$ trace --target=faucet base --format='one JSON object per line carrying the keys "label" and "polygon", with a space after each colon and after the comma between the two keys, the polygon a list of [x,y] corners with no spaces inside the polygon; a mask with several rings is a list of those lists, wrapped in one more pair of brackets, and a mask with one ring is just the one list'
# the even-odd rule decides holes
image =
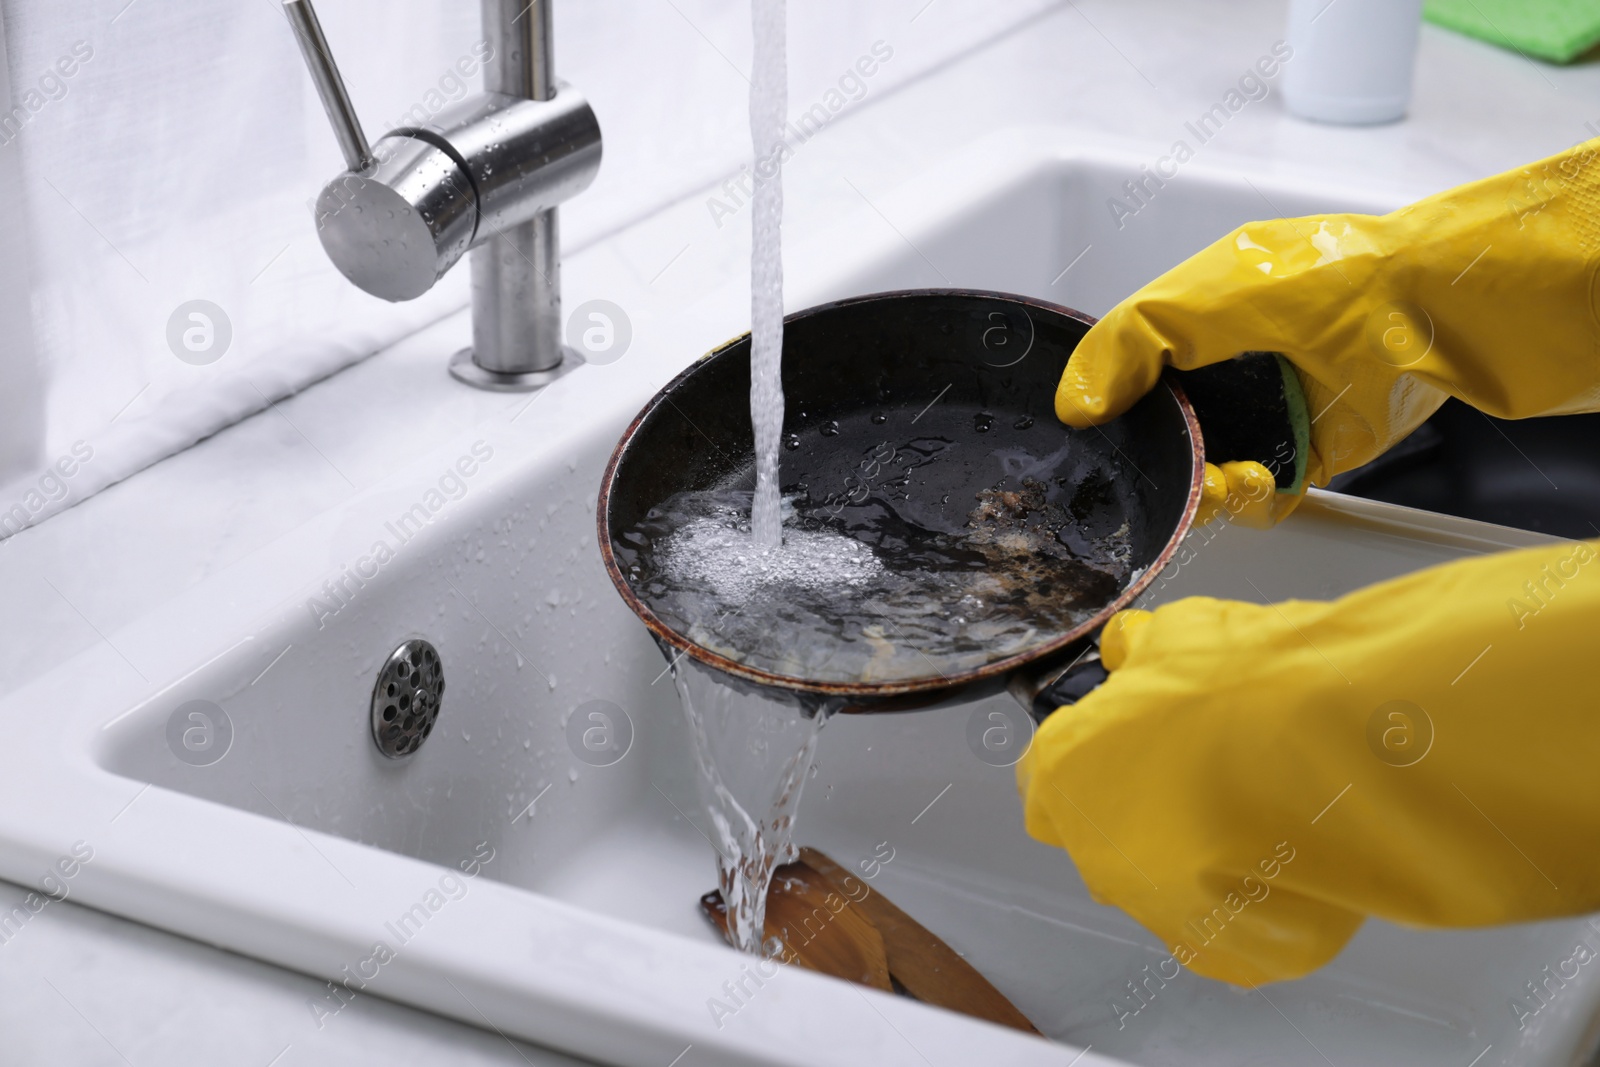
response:
{"label": "faucet base", "polygon": [[562,346],[563,357],[560,364],[551,369],[527,372],[501,372],[483,368],[474,360],[472,348],[464,348],[454,354],[449,362],[449,371],[452,377],[465,384],[484,390],[504,392],[531,392],[550,384],[585,363],[584,358],[568,346]]}

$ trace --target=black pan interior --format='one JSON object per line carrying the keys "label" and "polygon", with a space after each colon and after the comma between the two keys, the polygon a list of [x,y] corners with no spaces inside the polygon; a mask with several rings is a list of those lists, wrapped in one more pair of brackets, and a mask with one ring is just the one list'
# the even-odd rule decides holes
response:
{"label": "black pan interior", "polygon": [[[1159,387],[1128,413],[1105,427],[1080,431],[1064,427],[1053,415],[1053,395],[1067,359],[1094,320],[1067,309],[989,293],[926,291],[869,296],[827,305],[791,317],[786,325],[783,376],[786,410],[781,482],[785,492],[822,508],[845,529],[869,517],[954,534],[966,527],[980,494],[1001,482],[1015,489],[1031,480],[1052,504],[1068,510],[1086,541],[1121,531],[1127,557],[1119,562],[1119,580],[1100,598],[1108,604],[1160,556],[1183,518],[1195,463],[1187,422],[1172,391]],[[609,476],[604,523],[623,582],[640,559],[637,530],[654,508],[677,492],[753,485],[749,347],[747,336],[715,351],[671,383],[642,414],[620,449]],[[908,447],[940,450],[940,462],[907,468],[882,461]],[[651,615],[647,599],[640,612],[659,632],[674,630]],[[951,672],[929,663],[929,683]],[[1040,645],[1071,636],[1062,632],[1041,635]]]}

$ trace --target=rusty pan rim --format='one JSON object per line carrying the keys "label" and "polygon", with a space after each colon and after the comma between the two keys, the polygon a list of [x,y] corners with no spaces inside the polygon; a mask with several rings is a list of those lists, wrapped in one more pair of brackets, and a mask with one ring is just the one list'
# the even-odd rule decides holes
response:
{"label": "rusty pan rim", "polygon": [[[955,674],[877,682],[848,683],[809,681],[756,669],[698,645],[662,621],[633,590],[617,561],[609,530],[610,507],[619,464],[645,420],[708,361],[749,338],[748,331],[720,344],[693,362],[654,395],[629,424],[614,449],[603,474],[596,510],[598,539],[606,572],[628,606],[660,641],[712,669],[762,687],[821,697],[867,701],[956,690],[1003,677],[1016,669],[1045,659],[1097,632],[1117,612],[1130,606],[1169,564],[1195,521],[1201,497],[1204,474],[1204,445],[1197,417],[1181,386],[1168,374],[1159,383],[1173,396],[1184,420],[1191,449],[1191,478],[1184,510],[1165,546],[1144,572],[1092,617],[1041,646]],[[785,316],[785,326],[834,309],[868,302],[925,297],[966,297],[990,299],[1050,313],[1092,326],[1099,320],[1077,310],[1043,300],[995,291],[953,288],[922,288],[865,294],[817,305]]]}

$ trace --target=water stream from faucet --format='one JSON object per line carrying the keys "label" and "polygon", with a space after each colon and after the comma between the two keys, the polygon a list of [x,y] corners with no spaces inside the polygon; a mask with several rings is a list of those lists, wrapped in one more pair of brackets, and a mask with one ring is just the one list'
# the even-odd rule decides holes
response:
{"label": "water stream from faucet", "polygon": [[[793,859],[792,822],[809,772],[824,714],[807,719],[794,708],[736,688],[681,655],[673,664],[673,673],[685,714],[718,860],[719,885],[727,910],[729,939],[742,951],[763,954],[767,892],[774,868]],[[783,344],[782,181],[787,103],[785,0],[752,0],[753,60],[749,108],[754,173],[751,275],[751,410],[755,459],[748,529],[707,526],[704,538],[691,537],[690,556],[747,574],[756,586],[769,571],[784,572],[792,548],[811,561],[803,545],[784,545],[778,454],[784,415],[781,362]]]}
{"label": "water stream from faucet", "polygon": [[752,343],[751,366],[751,405],[756,461],[756,484],[751,516],[752,535],[758,545],[770,551],[782,544],[782,520],[779,490],[779,451],[784,411],[781,371],[783,339],[783,279],[781,250],[782,178],[787,101],[785,0],[752,0],[754,52],[749,109],[754,173],[751,280]]}

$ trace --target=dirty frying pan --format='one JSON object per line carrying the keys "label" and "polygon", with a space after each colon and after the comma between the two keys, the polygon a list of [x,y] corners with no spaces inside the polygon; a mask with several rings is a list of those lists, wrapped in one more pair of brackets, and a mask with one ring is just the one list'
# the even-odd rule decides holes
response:
{"label": "dirty frying pan", "polygon": [[[807,623],[805,602],[765,603],[700,619],[660,591],[661,550],[677,503],[686,499],[747,500],[754,483],[748,334],[709,353],[663,388],[636,417],[615,448],[602,482],[597,515],[603,559],[615,586],[673,661],[685,655],[729,681],[818,710],[860,712],[907,710],[975,699],[1008,689],[1037,715],[1073,701],[1104,678],[1093,654],[1097,634],[1113,613],[1130,605],[1172,558],[1197,515],[1205,458],[1199,421],[1178,375],[1169,372],[1133,409],[1102,427],[1072,430],[1055,419],[1053,395],[1069,356],[1095,320],[1071,309],[1017,296],[977,291],[919,290],[851,298],[796,313],[786,320],[782,374],[786,406],[780,482],[792,509],[786,529],[843,534],[913,572],[924,558],[943,570],[934,594],[879,621],[898,589],[836,590],[816,609],[837,614],[839,649],[786,649],[782,628]],[[1239,384],[1201,380],[1199,393],[1236,395]],[[1001,623],[974,623],[970,606],[1007,613]],[[1247,374],[1247,361],[1236,360],[1217,374]]]}

